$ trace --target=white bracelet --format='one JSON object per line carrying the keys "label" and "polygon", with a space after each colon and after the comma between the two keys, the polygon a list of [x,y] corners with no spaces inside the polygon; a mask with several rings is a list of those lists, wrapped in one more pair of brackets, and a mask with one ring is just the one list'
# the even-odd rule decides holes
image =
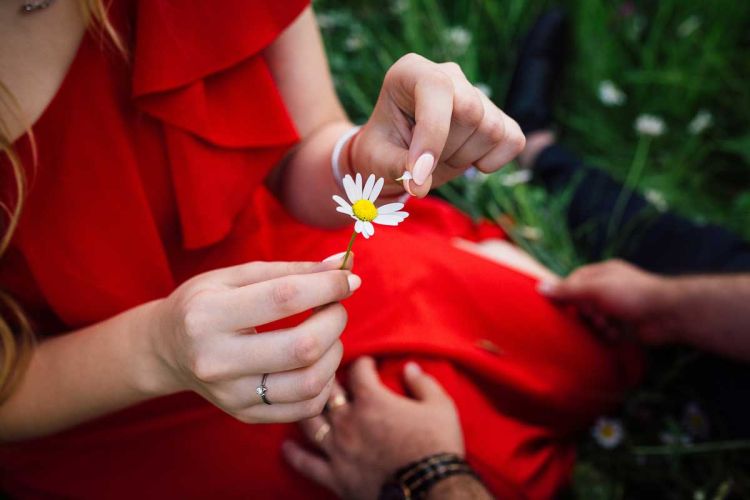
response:
{"label": "white bracelet", "polygon": [[340,159],[340,155],[345,145],[362,127],[360,126],[354,126],[341,135],[335,144],[331,158],[331,165],[333,178],[343,193],[345,191],[343,185],[343,176],[341,170]]}

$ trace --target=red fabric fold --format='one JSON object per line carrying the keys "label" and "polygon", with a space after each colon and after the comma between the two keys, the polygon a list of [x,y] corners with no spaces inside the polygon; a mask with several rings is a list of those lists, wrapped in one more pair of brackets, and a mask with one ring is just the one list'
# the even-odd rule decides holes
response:
{"label": "red fabric fold", "polygon": [[193,249],[208,246],[226,237],[239,210],[247,203],[252,192],[298,137],[261,51],[276,38],[285,27],[297,17],[308,2],[298,0],[279,2],[236,0],[217,3],[201,1],[152,0],[138,2],[132,92],[138,108],[164,124],[168,157],[174,180],[185,248]]}

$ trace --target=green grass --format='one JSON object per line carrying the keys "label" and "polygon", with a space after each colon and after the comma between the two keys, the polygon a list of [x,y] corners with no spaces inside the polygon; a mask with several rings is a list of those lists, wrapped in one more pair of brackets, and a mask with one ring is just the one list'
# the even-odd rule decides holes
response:
{"label": "green grass", "polygon": [[[750,241],[750,56],[750,1],[660,0],[621,3],[609,0],[565,0],[573,20],[573,47],[556,114],[561,141],[587,161],[693,220],[722,224]],[[315,1],[339,95],[353,119],[363,123],[373,108],[386,69],[403,54],[414,51],[436,61],[454,60],[461,65],[469,80],[488,89],[493,100],[502,107],[520,39],[536,16],[553,3],[543,0],[395,0],[367,1],[321,0]],[[724,441],[720,413],[706,410],[712,433],[690,437],[690,447],[663,444],[665,432],[680,439],[691,434],[682,414],[686,405],[697,397],[687,377],[698,356],[687,351],[660,356],[644,385],[627,399],[618,417],[624,422],[628,438],[616,450],[603,450],[588,435],[581,438],[579,463],[569,496],[582,499],[619,498],[750,498],[750,443]],[[512,166],[494,175],[460,179],[440,191],[441,195],[475,218],[485,217],[502,224],[517,243],[562,276],[587,261],[565,228],[566,205],[573,187],[554,196],[531,184],[507,185]],[[667,132],[656,138],[640,137],[633,128],[636,118],[645,113],[661,117]],[[620,106],[606,106],[597,95],[604,80],[614,81],[627,98]],[[698,134],[688,131],[689,123],[703,110],[711,114],[710,125]],[[610,245],[614,253],[618,244],[614,234]]]}

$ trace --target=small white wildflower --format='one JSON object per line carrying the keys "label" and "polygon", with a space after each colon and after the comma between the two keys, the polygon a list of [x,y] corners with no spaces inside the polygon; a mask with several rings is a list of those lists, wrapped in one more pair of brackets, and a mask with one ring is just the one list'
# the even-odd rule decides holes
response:
{"label": "small white wildflower", "polygon": [[681,22],[677,29],[677,33],[680,37],[684,38],[688,37],[698,30],[701,27],[702,23],[701,19],[695,15],[691,15]]}
{"label": "small white wildflower", "polygon": [[609,80],[603,80],[598,87],[598,96],[601,102],[606,106],[619,106],[625,103],[626,99],[625,93],[613,82]]}
{"label": "small white wildflower", "polygon": [[530,182],[532,178],[532,172],[529,168],[512,172],[502,176],[501,180],[501,184],[507,187],[511,187]]}
{"label": "small white wildflower", "polygon": [[695,135],[699,135],[707,129],[712,126],[713,122],[713,117],[712,113],[702,108],[690,122],[687,127],[690,134]]}
{"label": "small white wildflower", "polygon": [[532,241],[538,241],[542,239],[543,233],[541,229],[536,227],[530,226],[523,226],[519,229],[519,233],[524,239]]}
{"label": "small white wildflower", "polygon": [[644,192],[644,196],[646,200],[650,203],[660,212],[665,212],[669,207],[665,197],[660,191],[653,189],[646,189]]}
{"label": "small white wildflower", "polygon": [[454,53],[461,54],[467,50],[472,41],[472,34],[466,29],[462,27],[452,27],[447,30],[445,34],[445,39]]}
{"label": "small white wildflower", "polygon": [[624,438],[625,431],[620,420],[616,419],[612,419],[604,417],[600,417],[596,422],[592,430],[592,435],[599,445],[607,449],[612,449],[618,446]]}
{"label": "small white wildflower", "polygon": [[404,14],[408,10],[409,4],[409,0],[393,0],[391,4],[391,10],[394,14],[399,15]]}
{"label": "small white wildflower", "polygon": [[699,405],[695,402],[690,402],[685,408],[683,414],[682,425],[692,437],[699,439],[704,439],[708,438],[710,429],[708,417]]}
{"label": "small white wildflower", "polygon": [[688,446],[692,444],[690,436],[678,432],[664,431],[659,434],[659,439],[663,445],[674,446],[678,445],[683,446]]}
{"label": "small white wildflower", "polygon": [[488,98],[491,98],[492,94],[492,89],[488,84],[484,83],[476,83],[475,86],[478,90]]}
{"label": "small white wildflower", "polygon": [[349,25],[352,23],[352,18],[348,13],[337,10],[330,10],[332,11],[316,12],[317,23],[321,29],[326,30]]}
{"label": "small white wildflower", "polygon": [[358,34],[351,34],[346,38],[344,42],[344,46],[347,51],[352,52],[356,51],[360,49],[364,46],[364,41],[362,36]]}
{"label": "small white wildflower", "polygon": [[654,115],[647,114],[643,114],[638,116],[634,124],[634,127],[637,133],[648,136],[655,137],[663,135],[666,130],[666,126],[662,118]]}

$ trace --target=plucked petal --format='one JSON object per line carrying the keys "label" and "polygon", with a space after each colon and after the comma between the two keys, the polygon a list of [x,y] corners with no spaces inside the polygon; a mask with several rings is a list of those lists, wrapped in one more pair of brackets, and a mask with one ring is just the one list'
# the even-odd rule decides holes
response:
{"label": "plucked petal", "polygon": [[404,207],[404,203],[390,203],[377,208],[379,214],[388,214],[396,212],[400,210]]}
{"label": "plucked petal", "polygon": [[372,189],[375,183],[375,176],[371,173],[364,186],[362,195],[363,199],[369,199]]}
{"label": "plucked petal", "polygon": [[360,199],[357,194],[357,189],[354,181],[350,175],[346,175],[343,180],[343,185],[347,196],[350,202],[354,203]]}
{"label": "plucked petal", "polygon": [[363,230],[364,226],[363,221],[359,220],[356,220],[354,228],[355,232],[362,234],[363,234]]}
{"label": "plucked petal", "polygon": [[362,177],[360,173],[357,173],[355,182],[356,188],[356,195],[357,197],[355,201],[362,199]]}
{"label": "plucked petal", "polygon": [[375,201],[379,195],[383,187],[384,183],[384,178],[378,178],[368,198],[371,202]]}
{"label": "plucked petal", "polygon": [[352,212],[351,205],[346,202],[343,198],[337,195],[335,195],[331,198],[339,205],[339,208],[343,208],[347,211],[341,213],[346,213],[352,216]]}
{"label": "plucked petal", "polygon": [[409,216],[407,212],[397,212],[390,214],[382,214],[375,218],[373,222],[383,225],[396,226]]}

